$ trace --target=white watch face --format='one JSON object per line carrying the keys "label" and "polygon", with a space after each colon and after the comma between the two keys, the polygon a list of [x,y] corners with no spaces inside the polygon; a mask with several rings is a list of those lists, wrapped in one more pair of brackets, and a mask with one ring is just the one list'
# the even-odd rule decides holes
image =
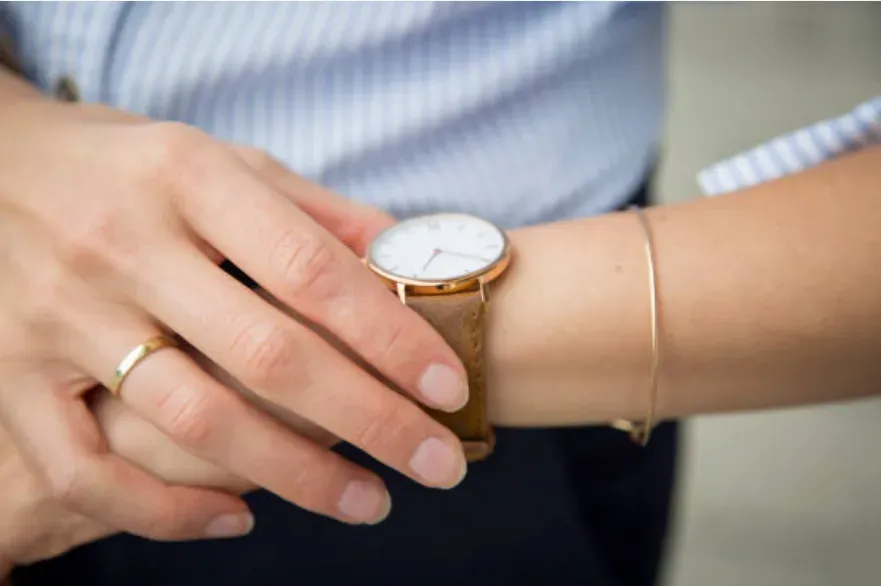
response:
{"label": "white watch face", "polygon": [[462,214],[438,214],[412,218],[396,224],[379,235],[371,245],[368,254],[368,260],[379,269],[392,276],[412,280],[432,282],[451,280],[484,271],[498,261],[505,252],[505,238],[502,232],[491,223],[473,216]]}

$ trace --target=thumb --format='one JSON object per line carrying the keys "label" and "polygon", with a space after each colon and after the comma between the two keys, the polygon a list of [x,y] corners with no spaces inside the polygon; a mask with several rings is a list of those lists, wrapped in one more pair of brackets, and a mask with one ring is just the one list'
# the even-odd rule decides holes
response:
{"label": "thumb", "polygon": [[384,229],[395,223],[395,218],[378,208],[353,201],[293,173],[283,164],[262,150],[247,146],[236,145],[232,147],[242,158],[260,177],[308,214],[319,224],[354,251],[358,256],[363,256],[369,243]]}

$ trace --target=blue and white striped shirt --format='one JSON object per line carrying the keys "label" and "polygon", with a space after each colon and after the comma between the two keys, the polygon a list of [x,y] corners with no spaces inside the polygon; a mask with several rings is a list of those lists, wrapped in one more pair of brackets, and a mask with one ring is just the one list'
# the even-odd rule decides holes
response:
{"label": "blue and white striped shirt", "polygon": [[[12,34],[23,71],[47,93],[66,76],[76,81],[81,97],[154,117],[190,123],[222,139],[262,147],[301,174],[353,198],[383,207],[399,217],[438,210],[471,212],[508,227],[608,211],[623,204],[655,165],[663,111],[664,5],[659,3],[399,2],[363,3],[0,2],[0,25]],[[457,575],[449,583],[475,572],[522,572],[536,582],[536,571],[547,571],[552,583],[610,583],[619,569],[593,551],[595,536],[636,527],[634,565],[649,567],[654,542],[662,533],[673,433],[649,456],[657,461],[619,474],[620,462],[580,446],[583,439],[613,454],[623,453],[602,435],[559,436],[532,429],[525,443],[512,433],[513,452],[469,474],[470,489],[456,494],[456,501],[427,501],[425,492],[391,474],[385,478],[407,513],[380,533],[342,533],[305,512],[255,499],[250,502],[272,520],[233,550],[202,542],[197,549],[154,549],[145,542],[115,542],[22,570],[33,583],[51,581],[52,573],[75,583],[283,583],[330,573],[363,575],[369,581],[387,569],[426,577]],[[722,193],[805,168],[822,160],[881,139],[881,97],[844,116],[769,143],[703,171],[699,181],[708,194]],[[614,524],[593,514],[589,533],[580,527],[594,507],[613,512]],[[575,468],[596,472],[598,490],[586,490]],[[637,496],[638,516],[621,514],[634,507],[630,492]],[[646,487],[639,495],[626,486]]]}
{"label": "blue and white striped shirt", "polygon": [[[2,2],[2,21],[12,34],[24,72],[46,92],[63,76],[74,79],[84,100],[102,102],[160,119],[184,121],[223,139],[262,147],[303,175],[351,197],[383,207],[398,216],[439,210],[472,212],[508,227],[606,211],[622,204],[652,168],[659,140],[663,109],[664,6],[658,3],[408,2],[305,2],[283,3],[237,2]],[[840,118],[774,141],[701,172],[699,181],[706,193],[721,193],[797,170],[881,138],[881,97]]]}
{"label": "blue and white striped shirt", "polygon": [[808,127],[772,140],[701,171],[697,178],[706,195],[715,195],[734,191],[802,171],[819,163],[873,144],[881,144],[881,95],[872,100],[863,103],[844,115],[819,122]]}

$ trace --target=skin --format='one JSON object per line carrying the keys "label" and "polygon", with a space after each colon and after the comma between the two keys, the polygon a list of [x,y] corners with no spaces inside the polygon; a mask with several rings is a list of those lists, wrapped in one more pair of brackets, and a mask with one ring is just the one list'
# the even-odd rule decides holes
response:
{"label": "skin", "polygon": [[[881,275],[879,271],[881,208],[881,147],[870,147],[795,175],[727,195],[646,209],[655,248],[659,313],[660,380],[656,413],[666,419],[716,412],[754,410],[861,398],[881,392]],[[487,346],[492,420],[504,426],[565,426],[644,417],[648,407],[651,354],[649,285],[641,226],[632,213],[619,213],[514,230],[515,263],[493,293]]]}
{"label": "skin", "polygon": [[[291,173],[261,151],[223,143],[184,125],[152,121],[98,105],[69,104],[48,100],[10,74],[0,72],[0,175],[0,274],[0,420],[22,456],[67,507],[110,526],[155,539],[180,539],[248,532],[252,521],[243,501],[223,493],[162,483],[119,457],[108,445],[79,395],[85,390],[109,381],[119,361],[134,347],[169,328],[268,403],[324,428],[427,487],[449,488],[461,481],[466,469],[461,442],[411,401],[369,375],[350,358],[280,308],[320,325],[418,401],[444,409],[457,409],[468,397],[460,360],[431,327],[402,305],[362,266],[356,250],[393,219],[376,210],[354,204]],[[165,349],[138,364],[122,385],[121,399],[183,449],[304,508],[350,523],[377,522],[387,514],[390,501],[379,478],[286,426],[213,377],[179,349]],[[224,257],[242,268],[280,303],[275,307],[218,268]]]}
{"label": "skin", "polygon": [[[881,348],[881,282],[875,267],[881,245],[876,229],[881,213],[876,187],[881,179],[881,148],[872,148],[820,166],[813,170],[726,197],[655,208],[648,212],[657,262],[661,324],[662,374],[657,414],[664,419],[720,411],[760,409],[864,397],[881,390],[881,369],[876,358]],[[515,230],[510,235],[517,261],[493,289],[487,349],[492,421],[503,426],[551,426],[580,425],[641,416],[646,412],[649,348],[647,280],[641,228],[632,214],[618,213]],[[0,530],[0,570],[52,556],[118,530],[69,509],[55,497],[43,479],[26,467],[12,442],[0,436],[0,519],[9,520]],[[184,451],[125,402],[102,390],[91,395],[90,405],[109,449],[167,482],[244,493],[256,485]],[[274,410],[278,418],[326,447],[338,441],[335,436],[287,412]],[[195,361],[242,396],[265,408],[258,396],[190,348]],[[566,254],[573,249],[595,251],[585,256]],[[261,297],[280,308],[279,302],[262,292]],[[543,295],[535,295],[535,283],[543,283]]]}
{"label": "skin", "polygon": [[[881,166],[881,148],[870,148],[794,176],[724,197],[655,208],[646,213],[652,228],[659,280],[661,380],[657,413],[662,419],[720,411],[760,409],[864,397],[881,390],[881,367],[875,359],[881,347],[881,277],[878,273]],[[643,416],[647,409],[649,360],[648,284],[641,228],[631,214],[608,214],[599,217],[537,226],[511,232],[516,262],[494,288],[487,342],[491,419],[506,426],[580,425]],[[99,463],[114,455],[156,491],[213,513],[238,503],[227,494],[276,483],[232,463],[220,447],[197,449],[150,407],[168,403],[149,395],[163,368],[178,380],[183,373],[158,354],[138,371],[121,399],[98,394],[91,411],[79,397],[96,379],[78,379],[49,360],[20,376],[2,378],[2,411],[10,438],[2,503],[11,514],[39,509],[29,532],[1,531],[6,566],[49,557],[85,541],[134,526],[146,535],[182,539],[193,535],[190,512],[180,506],[167,509],[164,518],[129,519],[97,510],[51,472],[53,463],[27,433],[52,409],[69,415],[51,422],[81,429],[79,435],[63,437],[63,441],[88,439]],[[191,335],[204,357],[182,353],[177,358],[210,374],[239,407],[282,435],[300,425],[299,439],[324,429],[309,445],[321,448],[345,435],[339,422],[315,417],[299,403],[286,403],[257,385],[235,361]],[[96,246],[74,246],[81,273],[100,282],[112,282],[102,264],[86,262],[108,247],[105,239]],[[278,294],[267,268],[254,265],[246,267],[264,278],[279,304],[263,303],[290,318],[288,296]],[[97,341],[113,337],[91,320],[66,338],[71,347],[92,335]],[[289,194],[298,206],[321,210],[338,196],[307,190],[305,201]],[[34,112],[27,104],[6,120],[21,132]],[[312,219],[340,237],[331,219],[348,215],[309,211]],[[333,409],[351,401],[355,406],[371,399],[350,386]],[[397,421],[387,421],[391,440],[410,446]],[[97,110],[94,128],[119,130],[103,110]],[[52,298],[24,314],[42,316],[61,299]],[[44,206],[21,216],[45,220],[53,206]],[[26,173],[18,166],[12,176],[43,179],[38,166]],[[199,287],[188,283],[176,292],[184,299]],[[111,499],[102,504],[112,513],[126,501]],[[196,223],[197,232],[224,238],[204,224]],[[152,207],[128,209],[149,219]],[[300,447],[280,440],[281,454]],[[83,453],[60,449],[63,457],[83,458]],[[360,266],[358,279],[366,285],[371,276]],[[20,154],[7,143],[0,157]],[[112,240],[119,260],[127,248]],[[230,297],[250,308],[254,299]],[[351,233],[371,233],[357,222]],[[217,260],[217,250],[202,250],[206,257]],[[77,289],[65,302],[86,297]],[[332,328],[328,337],[350,340]],[[31,364],[15,355],[8,363]],[[24,291],[40,298],[42,287]],[[61,117],[56,123],[83,124]],[[181,485],[224,489],[215,492]],[[219,214],[216,202],[205,208]],[[65,447],[57,441],[43,449]],[[228,371],[241,383],[224,378]]]}

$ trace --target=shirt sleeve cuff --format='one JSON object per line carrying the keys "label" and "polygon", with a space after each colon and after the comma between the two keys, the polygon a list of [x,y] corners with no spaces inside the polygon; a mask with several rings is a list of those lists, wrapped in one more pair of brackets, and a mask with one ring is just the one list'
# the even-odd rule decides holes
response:
{"label": "shirt sleeve cuff", "polygon": [[18,69],[18,65],[15,53],[15,29],[13,21],[5,2],[0,2],[0,65],[13,69]]}
{"label": "shirt sleeve cuff", "polygon": [[881,144],[881,95],[861,104],[848,113],[836,118],[825,120],[760,145],[752,149],[712,165],[700,171],[697,177],[698,184],[705,195],[712,196],[738,190],[802,171],[846,153],[858,150],[873,144]]}

